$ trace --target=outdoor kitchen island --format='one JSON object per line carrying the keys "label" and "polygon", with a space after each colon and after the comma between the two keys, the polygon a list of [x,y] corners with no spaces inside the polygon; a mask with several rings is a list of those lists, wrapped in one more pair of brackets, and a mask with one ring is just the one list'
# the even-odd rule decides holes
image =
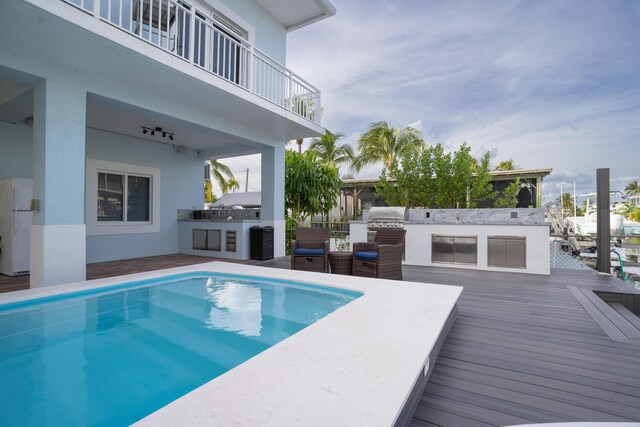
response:
{"label": "outdoor kitchen island", "polygon": [[184,254],[243,260],[250,260],[250,228],[256,226],[263,226],[258,209],[202,211],[186,210],[178,210],[179,244],[179,252]]}
{"label": "outdoor kitchen island", "polygon": [[[411,265],[472,269],[550,275],[549,225],[545,223],[543,209],[431,209],[413,208],[408,210],[405,221],[401,224],[389,224],[393,227],[402,226],[406,231],[404,264]],[[371,242],[371,232],[381,226],[375,219],[370,221],[370,212],[365,210],[362,221],[350,221],[350,242]]]}

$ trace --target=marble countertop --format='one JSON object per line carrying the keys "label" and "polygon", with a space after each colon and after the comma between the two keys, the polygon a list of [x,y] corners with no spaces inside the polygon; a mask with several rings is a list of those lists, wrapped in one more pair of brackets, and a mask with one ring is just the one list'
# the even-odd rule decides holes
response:
{"label": "marble countertop", "polygon": [[188,222],[205,223],[209,223],[213,224],[218,223],[260,223],[262,220],[249,220],[233,219],[229,220],[223,219],[195,219],[189,218],[187,219],[178,219],[178,222]]}
{"label": "marble countertop", "polygon": [[[493,209],[437,209],[413,208],[408,210],[408,217],[404,223],[408,225],[413,224],[436,225],[440,224],[463,225],[503,225],[526,226],[548,226],[544,217],[544,210],[531,208]],[[353,224],[367,224],[365,220],[349,221]]]}

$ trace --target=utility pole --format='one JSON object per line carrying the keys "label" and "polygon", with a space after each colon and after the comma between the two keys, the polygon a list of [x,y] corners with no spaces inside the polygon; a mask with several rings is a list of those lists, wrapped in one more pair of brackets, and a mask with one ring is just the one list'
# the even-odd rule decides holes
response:
{"label": "utility pole", "polygon": [[248,188],[249,172],[249,168],[247,168],[246,171],[245,188],[245,192],[248,192]]}
{"label": "utility pole", "polygon": [[574,217],[577,217],[577,203],[576,188],[576,184],[575,180],[573,184],[574,200]]}
{"label": "utility pole", "polygon": [[563,195],[564,197],[563,188],[563,182],[561,182],[560,187],[561,191],[560,198],[561,205],[560,208],[561,216],[564,220],[564,204]]}

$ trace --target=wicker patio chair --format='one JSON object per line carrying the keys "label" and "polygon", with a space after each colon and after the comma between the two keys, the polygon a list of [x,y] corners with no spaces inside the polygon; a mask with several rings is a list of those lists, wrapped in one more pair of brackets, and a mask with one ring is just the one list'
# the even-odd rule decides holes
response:
{"label": "wicker patio chair", "polygon": [[330,228],[298,228],[296,232],[296,240],[291,242],[291,270],[302,270],[329,273],[329,266],[328,257],[330,245]]}
{"label": "wicker patio chair", "polygon": [[352,269],[354,276],[372,277],[398,280],[402,280],[402,261],[406,230],[397,228],[384,228],[378,230],[375,237],[375,242],[371,243],[358,242],[353,244],[353,264]]}

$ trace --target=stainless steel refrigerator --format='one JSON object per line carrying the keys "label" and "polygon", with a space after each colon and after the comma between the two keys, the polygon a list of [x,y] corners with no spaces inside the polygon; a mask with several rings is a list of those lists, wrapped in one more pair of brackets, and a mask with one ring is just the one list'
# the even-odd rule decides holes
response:
{"label": "stainless steel refrigerator", "polygon": [[32,179],[13,178],[6,180],[0,180],[0,273],[12,276],[24,274],[28,274],[30,269],[30,230],[33,220],[33,214],[30,208],[30,202],[33,196],[32,185]]}

